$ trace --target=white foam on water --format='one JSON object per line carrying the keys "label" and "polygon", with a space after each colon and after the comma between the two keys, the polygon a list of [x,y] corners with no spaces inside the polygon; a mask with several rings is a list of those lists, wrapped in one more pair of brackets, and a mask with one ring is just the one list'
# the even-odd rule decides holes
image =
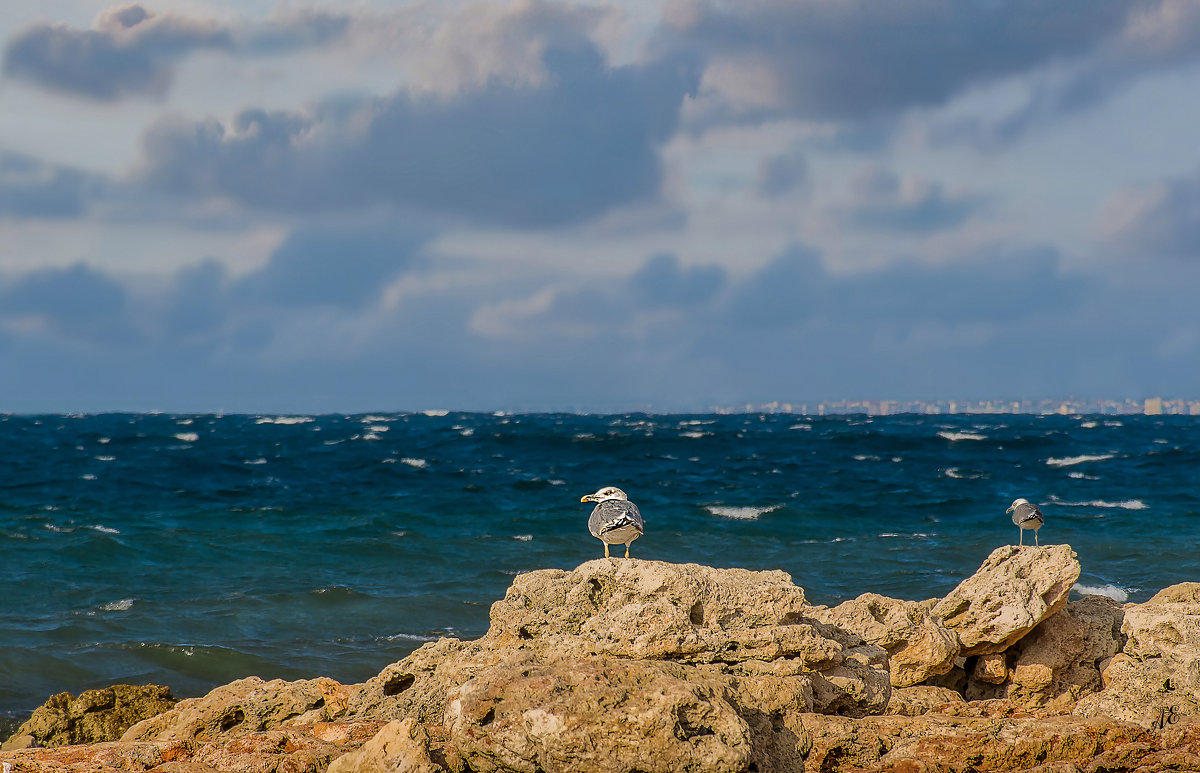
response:
{"label": "white foam on water", "polygon": [[425,468],[428,464],[427,460],[420,458],[410,458],[406,457],[400,459],[401,462],[415,468]]}
{"label": "white foam on water", "polygon": [[1103,424],[1106,427],[1122,427],[1124,423],[1114,420],[1109,421],[1104,421]]}
{"label": "white foam on water", "polygon": [[755,520],[762,515],[778,509],[782,506],[777,504],[763,507],[747,506],[736,506],[706,505],[706,509],[713,515],[728,518],[743,520]]}
{"label": "white foam on water", "polygon": [[936,434],[943,438],[951,441],[972,440],[981,441],[987,439],[987,436],[979,433],[964,432],[940,431]]}
{"label": "white foam on water", "polygon": [[436,641],[437,637],[432,636],[404,633],[398,633],[378,638],[381,641],[405,641],[428,642]]}
{"label": "white foam on water", "polygon": [[1046,460],[1046,465],[1059,467],[1072,466],[1084,463],[1107,460],[1114,458],[1114,454],[1099,454],[1097,455],[1083,455],[1068,457],[1056,458],[1052,457]]}
{"label": "white foam on water", "polygon": [[367,427],[369,432],[378,433],[390,431],[390,427],[386,425],[374,424]]}
{"label": "white foam on water", "polygon": [[713,437],[713,432],[697,431],[686,431],[679,434],[681,437],[694,438]]}
{"label": "white foam on water", "polygon": [[1077,507],[1091,507],[1109,509],[1144,510],[1148,509],[1148,505],[1143,501],[1139,499],[1134,499],[1118,501],[1095,500],[1074,502],[1062,501],[1052,496],[1052,501],[1056,506]]}
{"label": "white foam on water", "polygon": [[87,525],[86,528],[87,528],[100,533],[111,534],[120,534],[119,530],[101,525],[101,524]]}
{"label": "white foam on water", "polygon": [[262,457],[252,459],[244,459],[242,464],[251,465],[261,465],[267,463],[267,459]]}
{"label": "white foam on water", "polygon": [[193,419],[187,418],[189,419],[181,419],[176,421],[177,425],[182,426],[189,426],[195,423]]}
{"label": "white foam on water", "polygon": [[1077,471],[1073,471],[1068,473],[1068,477],[1076,479],[1093,480],[1101,480],[1100,476],[1091,475],[1081,472]]}
{"label": "white foam on water", "polygon": [[106,437],[102,437],[97,440],[101,444],[108,444],[111,442],[111,438]]}
{"label": "white foam on water", "polygon": [[880,457],[875,455],[855,455],[853,458],[857,461],[880,461]]}
{"label": "white foam on water", "polygon": [[421,414],[430,417],[443,417],[449,414],[449,410],[437,409],[426,410],[420,411]]}
{"label": "white foam on water", "polygon": [[896,456],[891,458],[892,463],[899,463],[903,461],[903,457]]}
{"label": "white foam on water", "polygon": [[198,441],[199,435],[193,432],[188,432],[186,433],[178,433],[172,436],[176,439],[181,441],[190,443]]}
{"label": "white foam on water", "polygon": [[1078,583],[1074,585],[1073,589],[1083,595],[1107,596],[1119,603],[1125,603],[1128,599],[1129,594],[1126,590],[1112,584],[1108,584],[1101,586],[1091,586]]}
{"label": "white foam on water", "polygon": [[812,430],[812,424],[802,424],[795,424],[788,427],[789,430]]}
{"label": "white foam on water", "polygon": [[360,419],[361,423],[367,424],[371,424],[385,422],[389,422],[393,420],[391,417],[383,416],[368,415]]}
{"label": "white foam on water", "polygon": [[104,604],[99,607],[100,610],[105,611],[127,611],[132,608],[136,600],[132,598],[126,598]]}
{"label": "white foam on water", "polygon": [[115,456],[107,455],[98,456],[94,457],[97,461],[109,462],[117,460]]}
{"label": "white foam on water", "polygon": [[380,460],[382,464],[393,464],[397,463],[398,459],[391,457]]}
{"label": "white foam on water", "polygon": [[54,524],[44,524],[43,528],[53,533],[72,533],[76,529],[69,527],[60,527]]}
{"label": "white foam on water", "polygon": [[314,417],[302,416],[280,416],[278,417],[259,417],[255,423],[260,425],[265,424],[288,425],[293,425],[311,423],[315,421]]}
{"label": "white foam on water", "polygon": [[470,437],[474,435],[475,431],[473,428],[462,428],[459,433],[463,437]]}
{"label": "white foam on water", "polygon": [[377,434],[373,433],[367,433],[359,437],[361,440],[368,441],[376,441],[381,440],[381,436]]}
{"label": "white foam on water", "polygon": [[1080,424],[1080,428],[1094,428],[1100,425],[1095,421],[1085,421]]}
{"label": "white foam on water", "polygon": [[513,535],[512,539],[517,541],[528,542],[533,540],[533,535],[529,534],[524,534],[520,535]]}
{"label": "white foam on water", "polygon": [[679,423],[679,427],[688,426],[696,426],[707,425],[716,423],[716,420],[684,420]]}
{"label": "white foam on water", "polygon": [[559,479],[548,479],[547,481],[550,485],[559,486],[565,485],[565,480]]}
{"label": "white foam on water", "polygon": [[97,480],[97,475],[88,473],[81,475],[81,479],[86,480]]}

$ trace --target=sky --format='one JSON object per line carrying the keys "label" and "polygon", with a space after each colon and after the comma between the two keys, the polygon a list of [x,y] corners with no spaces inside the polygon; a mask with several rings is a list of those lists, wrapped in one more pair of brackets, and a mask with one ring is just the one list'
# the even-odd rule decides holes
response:
{"label": "sky", "polygon": [[422,410],[687,411],[748,403],[849,399],[1200,398],[1200,0],[548,0],[484,1],[184,0],[122,4],[84,0],[0,5],[0,412],[348,412]]}

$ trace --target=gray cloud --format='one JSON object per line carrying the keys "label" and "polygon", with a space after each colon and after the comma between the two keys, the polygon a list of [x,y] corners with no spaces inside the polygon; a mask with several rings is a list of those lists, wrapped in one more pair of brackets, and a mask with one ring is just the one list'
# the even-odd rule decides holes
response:
{"label": "gray cloud", "polygon": [[47,163],[25,155],[0,151],[0,218],[67,218],[79,216],[85,211],[92,200],[107,187],[103,179],[76,169]]}
{"label": "gray cloud", "polygon": [[1100,234],[1131,257],[1168,257],[1200,260],[1200,172],[1187,177],[1170,179],[1153,185],[1131,187],[1121,190],[1107,201],[1100,213]]}
{"label": "gray cloud", "polygon": [[234,45],[231,31],[219,24],[171,14],[155,14],[136,4],[113,8],[100,16],[92,29],[80,29],[58,24],[39,24],[9,39],[4,51],[3,68],[5,75],[28,81],[47,88],[100,101],[112,101],[129,96],[158,98],[164,95],[174,75],[174,65],[183,56],[197,49],[231,49]]}
{"label": "gray cloud", "polygon": [[756,190],[761,197],[774,198],[798,191],[807,192],[809,180],[808,163],[800,151],[768,156],[760,163],[756,184]]}
{"label": "gray cloud", "polygon": [[981,197],[960,193],[948,195],[940,183],[916,179],[903,179],[893,171],[880,167],[872,167],[852,180],[852,199],[838,210],[839,217],[852,226],[886,230],[928,232],[958,226],[983,205]]}
{"label": "gray cloud", "polygon": [[831,3],[820,0],[770,0],[754,3],[729,3],[718,0],[688,0],[676,4],[668,17],[675,28],[663,37],[662,45],[692,47],[737,66],[765,67],[770,74],[775,100],[780,112],[812,120],[861,120],[914,107],[939,106],[974,85],[1025,72],[1059,59],[1084,55],[1121,30],[1132,8],[1125,0],[1079,0],[1050,4],[1029,0],[1002,3],[905,0],[884,6],[865,0]]}
{"label": "gray cloud", "polygon": [[299,211],[344,210],[380,203],[430,210],[513,225],[532,226],[574,222],[657,194],[661,173],[657,147],[674,132],[682,99],[695,84],[696,74],[687,64],[670,59],[639,66],[609,68],[596,48],[576,43],[565,49],[550,47],[543,56],[550,77],[538,87],[489,81],[488,86],[446,98],[421,98],[402,93],[348,110],[344,104],[307,114],[253,110],[240,114],[228,128],[213,120],[195,123],[163,122],[145,136],[143,180],[151,187],[185,197],[227,197],[266,209]]}
{"label": "gray cloud", "polygon": [[0,320],[33,319],[37,325],[54,333],[90,341],[109,339],[125,340],[129,332],[125,318],[127,291],[121,283],[81,262],[67,268],[36,271],[17,278],[6,285],[0,285]]}

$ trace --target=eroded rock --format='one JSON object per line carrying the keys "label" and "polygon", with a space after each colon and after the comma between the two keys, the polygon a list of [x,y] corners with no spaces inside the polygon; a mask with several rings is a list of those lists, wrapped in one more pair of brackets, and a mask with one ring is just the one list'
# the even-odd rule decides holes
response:
{"label": "eroded rock", "polygon": [[155,685],[114,685],[106,688],[85,691],[74,697],[65,692],[53,696],[33,713],[0,749],[6,750],[30,747],[51,747],[118,740],[128,728],[137,723],[171,709],[177,703],[167,686]]}

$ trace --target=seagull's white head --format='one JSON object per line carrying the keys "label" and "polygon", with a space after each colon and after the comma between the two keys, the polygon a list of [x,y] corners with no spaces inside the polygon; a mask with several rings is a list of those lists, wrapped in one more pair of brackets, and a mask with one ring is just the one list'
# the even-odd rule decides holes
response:
{"label": "seagull's white head", "polygon": [[624,491],[616,487],[610,486],[606,486],[592,494],[583,496],[580,501],[583,502],[600,502],[610,500],[629,500]]}
{"label": "seagull's white head", "polygon": [[1011,512],[1015,509],[1021,505],[1025,504],[1029,504],[1028,500],[1024,498],[1017,498],[1012,504],[1006,511],[1006,513]]}

